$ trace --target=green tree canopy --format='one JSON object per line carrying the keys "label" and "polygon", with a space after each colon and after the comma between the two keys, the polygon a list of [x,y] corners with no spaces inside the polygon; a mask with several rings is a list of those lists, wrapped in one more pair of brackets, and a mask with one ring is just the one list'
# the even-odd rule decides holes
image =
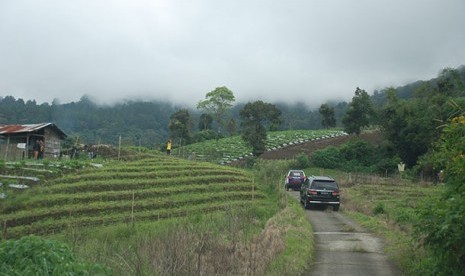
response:
{"label": "green tree canopy", "polygon": [[213,119],[211,115],[209,114],[205,114],[205,113],[200,115],[198,127],[200,131],[209,130],[213,129],[212,128]]}
{"label": "green tree canopy", "polygon": [[190,143],[191,139],[192,119],[192,118],[187,109],[181,109],[171,115],[169,124],[168,129],[169,127],[170,134],[173,139],[180,139],[181,144],[185,144]]}
{"label": "green tree canopy", "polygon": [[452,119],[445,127],[442,132],[440,140],[434,146],[434,159],[440,161],[444,166],[444,172],[446,187],[442,195],[430,200],[426,201],[424,206],[419,206],[419,221],[415,228],[417,239],[430,249],[433,256],[430,260],[431,266],[430,273],[436,275],[462,275],[465,270],[465,237],[464,233],[465,225],[465,178],[465,158],[464,154],[465,142],[465,116],[461,115]]}
{"label": "green tree canopy", "polygon": [[220,132],[220,127],[226,128],[225,121],[224,116],[225,118],[226,113],[232,106],[235,100],[235,97],[232,91],[227,88],[228,87],[222,86],[224,87],[218,87],[214,90],[206,94],[206,98],[198,103],[197,109],[202,110],[206,113],[212,115],[215,120],[218,124],[218,132]]}
{"label": "green tree canopy", "polygon": [[398,155],[405,162],[408,167],[414,166],[420,156],[426,153],[431,146],[432,142],[437,140],[440,135],[441,126],[445,124],[450,116],[453,109],[451,105],[452,100],[459,104],[463,102],[463,96],[465,96],[464,84],[459,75],[455,70],[445,69],[441,73],[438,78],[424,83],[417,88],[414,93],[415,97],[409,100],[399,100],[396,95],[396,90],[392,88],[387,91],[387,102],[380,112],[381,116],[379,121],[383,131],[384,137],[392,144]]}
{"label": "green tree canopy", "polygon": [[240,112],[240,115],[242,119],[242,137],[245,142],[252,146],[253,150],[252,153],[255,157],[261,155],[265,150],[265,143],[267,136],[267,128],[274,129],[281,121],[280,117],[282,112],[272,104],[261,101],[254,101],[256,102],[246,104]]}
{"label": "green tree canopy", "polygon": [[350,134],[355,134],[359,135],[362,128],[368,126],[373,115],[374,111],[371,101],[370,97],[366,91],[361,89],[357,87],[355,92],[355,96],[353,97],[348,109],[342,120],[344,127],[345,131]]}
{"label": "green tree canopy", "polygon": [[321,123],[324,128],[336,127],[335,111],[334,107],[332,107],[327,104],[322,104],[319,109],[319,112],[321,116]]}

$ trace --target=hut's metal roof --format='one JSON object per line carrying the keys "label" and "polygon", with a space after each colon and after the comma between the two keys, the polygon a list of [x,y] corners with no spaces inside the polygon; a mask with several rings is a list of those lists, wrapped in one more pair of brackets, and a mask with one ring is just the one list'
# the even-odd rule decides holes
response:
{"label": "hut's metal roof", "polygon": [[38,124],[34,124],[14,125],[0,125],[0,135],[18,134],[23,133],[28,133],[37,131],[46,127],[50,127],[54,129],[60,136],[62,138],[66,138],[67,136],[63,131],[58,128],[55,124],[51,123],[42,123]]}

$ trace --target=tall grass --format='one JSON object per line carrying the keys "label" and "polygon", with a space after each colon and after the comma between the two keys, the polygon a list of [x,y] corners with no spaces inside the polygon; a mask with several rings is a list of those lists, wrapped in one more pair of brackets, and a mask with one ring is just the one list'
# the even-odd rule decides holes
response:
{"label": "tall grass", "polygon": [[209,213],[201,212],[194,212],[185,217],[166,219],[160,221],[118,224],[91,229],[77,225],[70,227],[56,237],[72,245],[78,257],[90,263],[99,263],[111,268],[116,275],[246,275],[289,275],[300,274],[307,268],[313,253],[311,227],[304,215],[299,203],[288,199],[281,182],[289,165],[287,162],[267,162],[258,162],[250,172],[254,175],[255,186],[265,194],[265,198],[243,207],[231,205],[220,212]]}
{"label": "tall grass", "polygon": [[342,202],[341,207],[344,212],[356,220],[363,226],[369,229],[384,238],[386,246],[386,251],[389,257],[395,261],[407,275],[427,275],[431,273],[428,268],[432,255],[418,241],[413,238],[413,226],[419,222],[419,220],[417,208],[424,202],[434,200],[440,195],[444,187],[435,185],[414,183],[396,178],[384,178],[376,180],[378,176],[373,176],[369,178],[365,177],[361,179],[365,181],[348,182],[342,181]]}

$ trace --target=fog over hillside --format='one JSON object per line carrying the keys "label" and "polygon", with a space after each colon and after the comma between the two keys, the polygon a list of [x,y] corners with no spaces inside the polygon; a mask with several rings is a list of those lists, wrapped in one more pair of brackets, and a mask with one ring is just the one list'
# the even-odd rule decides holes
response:
{"label": "fog over hillside", "polygon": [[350,100],[357,86],[371,93],[389,86],[400,86],[412,81],[434,78],[442,68],[458,66],[465,63],[465,31],[465,2],[457,0],[433,1],[368,0],[290,1],[263,0],[255,1],[172,0],[132,1],[127,0],[107,1],[63,1],[53,0],[39,1],[26,0],[22,1],[1,1],[0,8],[0,94],[50,103],[54,100],[63,103],[78,101],[84,94],[101,104],[111,104],[125,99],[142,100],[154,99],[193,106],[209,92],[220,86],[226,86],[233,91],[239,103],[259,99],[271,102],[284,101],[290,103],[299,102],[315,107],[328,100]]}

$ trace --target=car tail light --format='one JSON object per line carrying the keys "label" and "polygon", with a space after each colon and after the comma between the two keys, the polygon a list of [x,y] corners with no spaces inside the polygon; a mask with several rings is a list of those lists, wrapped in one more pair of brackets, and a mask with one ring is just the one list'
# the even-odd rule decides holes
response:
{"label": "car tail light", "polygon": [[333,196],[337,196],[340,195],[339,191],[333,191],[332,194]]}
{"label": "car tail light", "polygon": [[317,195],[317,191],[312,189],[310,189],[306,192],[308,192],[308,194]]}

